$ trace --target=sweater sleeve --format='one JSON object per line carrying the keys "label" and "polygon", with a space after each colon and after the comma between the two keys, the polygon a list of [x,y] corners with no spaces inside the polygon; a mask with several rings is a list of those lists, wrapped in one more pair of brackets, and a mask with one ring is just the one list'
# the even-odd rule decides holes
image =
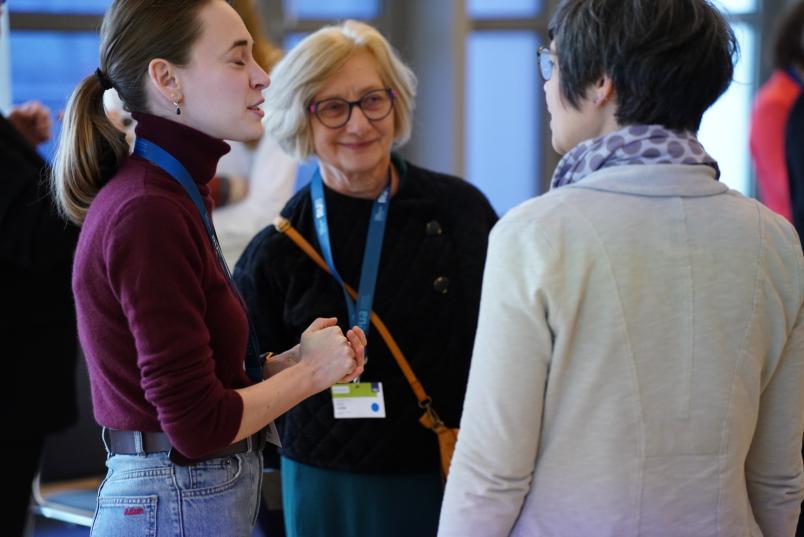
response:
{"label": "sweater sleeve", "polygon": [[548,367],[552,349],[552,338],[547,319],[547,301],[543,287],[548,265],[554,257],[541,239],[523,244],[521,237],[535,235],[530,228],[525,232],[519,224],[504,219],[492,230],[484,275],[478,325],[459,437],[446,487],[439,527],[439,536],[485,535],[490,537],[508,535],[519,515],[532,480],[542,426],[542,411]]}
{"label": "sweater sleeve", "polygon": [[[789,335],[780,358],[774,370],[770,371],[763,384],[756,430],[746,461],[746,479],[751,506],[758,525],[765,536],[793,535],[796,531],[801,503],[804,498],[804,471],[801,457],[796,446],[800,446],[804,429],[804,396],[800,387],[804,384],[804,305],[799,308],[796,321]],[[804,304],[804,262],[799,246],[791,236],[792,249],[798,253],[793,257],[798,265],[798,304]]]}
{"label": "sweater sleeve", "polygon": [[209,329],[204,319],[208,306],[203,285],[205,277],[205,240],[185,210],[172,200],[157,195],[134,199],[119,210],[119,219],[107,230],[104,245],[104,256],[112,289],[122,307],[135,342],[142,387],[146,398],[155,408],[162,429],[181,453],[192,458],[199,458],[230,443],[238,432],[243,410],[242,398],[235,391],[225,389],[216,374]]}

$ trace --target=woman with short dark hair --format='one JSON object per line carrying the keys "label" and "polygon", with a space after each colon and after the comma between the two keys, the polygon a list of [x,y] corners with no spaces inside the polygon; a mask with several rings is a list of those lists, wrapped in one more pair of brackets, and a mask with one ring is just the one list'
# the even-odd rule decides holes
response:
{"label": "woman with short dark hair", "polygon": [[793,536],[804,489],[800,451],[804,420],[804,259],[793,226],[758,203],[719,183],[719,166],[695,137],[703,112],[728,88],[736,50],[735,37],[721,14],[707,0],[565,0],[551,20],[551,46],[538,51],[554,148],[564,155],[555,172],[551,191],[510,211],[491,232],[478,326],[459,438],[443,503],[438,535],[633,537]]}

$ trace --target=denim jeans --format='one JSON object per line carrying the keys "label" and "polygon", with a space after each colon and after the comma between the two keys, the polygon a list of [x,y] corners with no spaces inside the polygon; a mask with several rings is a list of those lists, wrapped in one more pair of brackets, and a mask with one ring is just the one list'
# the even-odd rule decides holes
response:
{"label": "denim jeans", "polygon": [[141,537],[157,536],[194,537],[198,536],[247,537],[251,534],[259,509],[262,474],[262,452],[258,451],[211,459],[186,467],[176,465],[169,460],[167,452],[142,455],[110,454],[106,463],[108,472],[99,489],[97,506],[90,535],[94,537]]}

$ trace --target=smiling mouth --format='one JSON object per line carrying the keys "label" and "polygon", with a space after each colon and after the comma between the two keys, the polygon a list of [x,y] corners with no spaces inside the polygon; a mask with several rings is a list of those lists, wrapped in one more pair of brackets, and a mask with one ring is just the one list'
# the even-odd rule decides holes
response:
{"label": "smiling mouth", "polygon": [[352,149],[361,149],[367,147],[373,143],[373,139],[368,141],[348,143],[341,144],[345,147]]}

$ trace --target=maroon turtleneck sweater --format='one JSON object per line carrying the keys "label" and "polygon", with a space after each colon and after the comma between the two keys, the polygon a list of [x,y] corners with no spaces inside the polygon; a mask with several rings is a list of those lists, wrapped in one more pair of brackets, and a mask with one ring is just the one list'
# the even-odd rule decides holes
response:
{"label": "maroon turtleneck sweater", "polygon": [[[164,431],[178,450],[188,457],[199,458],[232,442],[239,427],[243,410],[242,398],[233,390],[250,384],[242,368],[249,334],[246,315],[219,265],[198,211],[181,186],[162,170],[136,156],[131,156],[94,199],[82,228],[75,257],[73,284],[77,310],[79,337],[88,363],[96,422],[109,428],[155,432]],[[197,183],[209,211],[213,207],[206,183],[213,177],[219,158],[230,149],[226,143],[166,119],[144,114],[135,114],[137,136],[152,140],[182,162]]]}

